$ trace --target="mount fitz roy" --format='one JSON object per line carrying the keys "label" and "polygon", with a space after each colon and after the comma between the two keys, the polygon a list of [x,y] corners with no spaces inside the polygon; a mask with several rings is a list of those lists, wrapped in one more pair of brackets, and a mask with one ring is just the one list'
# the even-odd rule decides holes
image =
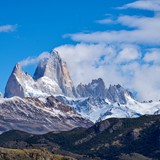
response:
{"label": "mount fitz roy", "polygon": [[4,98],[0,98],[0,132],[4,132],[12,129],[16,129],[38,134],[45,133],[51,131],[60,131],[69,130],[76,127],[90,127],[94,123],[108,118],[115,117],[119,118],[124,117],[138,117],[145,114],[160,114],[160,102],[150,102],[141,103],[135,100],[131,92],[130,92],[120,85],[110,85],[108,89],[106,87],[104,82],[101,78],[93,80],[88,84],[84,84],[80,83],[77,87],[75,87],[66,64],[59,55],[58,52],[53,50],[48,57],[41,60],[38,65],[32,78],[29,74],[23,72],[20,65],[17,63],[14,68],[8,81],[5,90]]}
{"label": "mount fitz roy", "polygon": [[26,72],[25,74],[22,70],[21,67],[18,63],[16,64],[8,81],[5,90],[5,97],[10,98],[14,96],[18,96],[22,98],[27,97],[46,97],[51,95],[55,96],[56,95],[62,95],[68,97],[74,98],[81,97],[79,98],[86,97],[103,98],[103,99],[107,98],[111,102],[117,102],[121,104],[125,104],[127,101],[126,97],[128,96],[132,98],[133,98],[132,94],[120,85],[116,85],[112,86],[110,85],[109,89],[106,89],[104,81],[100,78],[96,80],[92,80],[92,82],[87,85],[79,84],[75,90],[75,88],[67,67],[66,62],[63,61],[60,57],[58,53],[58,52],[53,50],[48,57],[41,60],[36,69],[33,77],[32,77]]}
{"label": "mount fitz roy", "polygon": [[31,97],[46,96],[58,94],[62,94],[66,96],[73,97],[77,96],[76,95],[75,88],[74,89],[73,83],[69,74],[69,72],[65,62],[60,58],[59,54],[55,51],[52,51],[49,57],[43,59],[38,65],[34,74],[33,79],[28,73],[24,73],[21,69],[20,65],[18,64],[14,67],[13,71],[8,81],[5,91],[5,97],[9,98],[14,96],[18,96],[23,98],[26,97]]}

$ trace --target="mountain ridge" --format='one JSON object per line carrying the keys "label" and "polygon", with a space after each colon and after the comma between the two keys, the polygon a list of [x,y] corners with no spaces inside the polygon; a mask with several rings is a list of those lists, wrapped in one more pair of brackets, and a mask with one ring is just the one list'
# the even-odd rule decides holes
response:
{"label": "mountain ridge", "polygon": [[93,124],[92,122],[84,118],[73,110],[71,107],[66,105],[57,99],[52,96],[50,96],[45,99],[31,98],[32,97],[25,98],[15,97],[6,99],[0,98],[0,133],[2,133],[9,130],[16,129],[24,131],[38,134],[47,133],[47,132],[55,130],[56,131],[69,130],[73,128],[82,126],[87,128]]}
{"label": "mountain ridge", "polygon": [[[160,102],[156,102],[140,103],[133,97],[132,93],[119,84],[117,85],[110,85],[109,88],[106,88],[105,83],[102,78],[94,79],[88,84],[79,84],[76,88],[74,85],[65,61],[61,58],[58,52],[53,49],[50,54],[42,59],[38,64],[33,77],[28,74],[29,73],[24,73],[20,65],[17,63],[14,68],[6,86],[5,97],[8,97],[10,99],[1,99],[2,103],[1,102],[0,106],[3,112],[7,112],[7,106],[6,109],[2,106],[9,105],[5,103],[9,100],[11,107],[9,111],[13,115],[12,111],[14,106],[16,106],[17,110],[16,112],[23,113],[20,110],[20,105],[23,101],[26,104],[22,110],[26,110],[26,114],[29,111],[25,108],[33,109],[34,116],[29,120],[35,120],[36,114],[38,115],[36,108],[38,104],[40,111],[41,115],[45,121],[46,129],[46,133],[48,130],[48,126],[45,119],[46,113],[46,109],[43,115],[42,110],[42,106],[45,106],[47,110],[49,108],[47,103],[49,103],[50,97],[54,97],[53,99],[59,100],[54,103],[51,102],[49,106],[51,106],[55,109],[59,111],[59,108],[54,108],[57,104],[60,108],[61,106],[58,105],[59,102],[69,107],[74,112],[69,115],[65,117],[63,116],[67,114],[67,109],[64,109],[62,118],[60,118],[60,122],[63,130],[72,128],[71,125],[65,123],[69,117],[72,119],[71,124],[76,124],[75,127],[79,127],[78,126],[77,122],[81,123],[87,126],[93,122],[94,123],[110,118],[114,117],[121,118],[135,118],[147,114],[152,114],[152,115],[160,113]],[[30,100],[33,98],[37,99],[38,103],[30,103]],[[70,116],[78,116],[79,120],[75,119],[73,120]],[[57,115],[56,111],[51,117],[56,117]],[[16,100],[16,102],[14,96],[22,97]],[[51,126],[56,128],[55,121]],[[16,118],[20,115],[14,116],[15,120],[19,120]],[[58,123],[58,118],[55,119],[56,123]],[[54,121],[54,118],[51,118],[50,121]],[[10,127],[11,130],[15,128]],[[28,107],[32,105],[32,108]],[[82,122],[80,122],[81,118]]]}
{"label": "mountain ridge", "polygon": [[17,63],[14,68],[10,76],[5,89],[5,97],[8,98],[15,96],[18,96],[23,98],[26,97],[31,97],[48,96],[56,94],[61,94],[72,97],[77,97],[76,92],[71,78],[67,67],[66,63],[62,60],[57,52],[53,50],[48,57],[40,61],[36,69],[33,77],[28,74],[29,73],[24,73],[21,68],[20,64]]}
{"label": "mountain ridge", "polygon": [[17,131],[11,131],[4,133],[0,136],[0,146],[8,148],[17,148],[21,149],[28,148],[38,148],[38,149],[42,147],[47,149],[48,151],[56,153],[70,154],[71,153],[85,156],[81,159],[88,159],[93,158],[97,159],[124,160],[128,157],[128,159],[148,159],[159,160],[160,150],[159,146],[160,142],[159,140],[160,130],[160,115],[151,116],[148,115],[137,118],[111,118],[100,122],[87,129],[83,128],[77,128],[69,131],[61,132],[50,132],[46,134],[42,135],[35,135],[23,132]]}

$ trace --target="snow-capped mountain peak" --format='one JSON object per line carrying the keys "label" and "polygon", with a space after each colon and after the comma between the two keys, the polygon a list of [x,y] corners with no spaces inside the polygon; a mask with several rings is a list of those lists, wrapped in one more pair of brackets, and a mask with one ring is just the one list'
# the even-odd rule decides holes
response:
{"label": "snow-capped mountain peak", "polygon": [[58,52],[54,50],[50,53],[49,58],[42,60],[38,65],[34,74],[34,79],[38,80],[40,78],[45,76],[46,77],[47,77],[56,83],[57,83],[61,91],[61,95],[62,94],[73,97],[77,96],[76,95],[76,94],[72,79],[71,78],[68,68],[66,64],[61,58]]}
{"label": "snow-capped mountain peak", "polygon": [[32,83],[30,84],[34,83],[33,79],[32,78],[28,73],[24,73],[21,68],[21,66],[17,63],[14,68],[10,77],[7,83],[7,85],[5,89],[5,95],[3,96],[8,97],[18,96],[21,97],[25,97],[26,93],[26,85],[24,88],[24,84],[27,80],[27,83]]}
{"label": "snow-capped mountain peak", "polygon": [[110,84],[109,89],[106,90],[106,97],[112,102],[117,102],[121,104],[126,104],[127,102],[128,97],[132,98],[130,99],[134,99],[134,98],[131,92],[126,89],[119,84],[117,85],[111,85]]}
{"label": "snow-capped mountain peak", "polygon": [[88,84],[84,84],[80,83],[75,90],[67,65],[61,58],[58,52],[53,50],[49,55],[41,60],[38,65],[34,74],[34,78],[27,73],[23,72],[20,65],[16,64],[6,86],[5,93],[5,97],[9,97],[18,96],[24,98],[29,97],[33,98],[40,97],[44,100],[41,102],[48,101],[47,97],[54,96],[66,105],[71,107],[75,112],[79,114],[83,117],[95,122],[108,118],[115,117],[137,117],[146,114],[159,114],[160,108],[160,102],[154,103],[141,103],[135,100],[132,93],[119,84],[117,85],[111,85],[107,89],[104,82],[102,78],[94,79]]}
{"label": "snow-capped mountain peak", "polygon": [[58,94],[60,94],[72,97],[76,97],[76,92],[71,78],[66,64],[60,57],[57,51],[52,51],[49,56],[50,57],[46,57],[40,61],[36,69],[34,76],[32,78],[28,73],[24,73],[21,68],[21,66],[17,63],[14,68],[10,77],[7,83],[5,91],[5,97],[11,97],[15,96],[24,97],[31,97],[48,96]]}
{"label": "snow-capped mountain peak", "polygon": [[77,92],[80,96],[81,97],[97,97],[101,98],[108,99],[108,101],[112,103],[116,102],[122,104],[126,104],[127,102],[127,98],[129,97],[133,99],[135,99],[134,98],[131,92],[126,89],[119,84],[117,85],[110,85],[108,89],[107,87],[106,89],[104,81],[100,78],[92,80],[92,82],[86,85],[85,85],[81,83],[77,86]]}
{"label": "snow-capped mountain peak", "polygon": [[103,80],[104,79],[99,78],[97,79],[92,80],[92,82],[86,85],[84,85],[81,83],[78,85],[76,89],[77,89],[77,93],[82,97],[101,97],[105,98],[105,84]]}
{"label": "snow-capped mountain peak", "polygon": [[52,96],[50,96],[43,100],[38,98],[30,98],[32,97],[26,98],[15,97],[9,98],[0,98],[0,134],[3,132],[14,129],[28,132],[36,134],[41,134],[53,131],[57,131],[68,130],[72,129],[76,127],[90,127],[92,124],[92,122],[86,119],[85,119],[80,115],[76,113],[73,109],[59,101]]}
{"label": "snow-capped mountain peak", "polygon": [[44,76],[49,77],[47,78],[54,79],[55,81],[59,81],[55,78],[57,78],[56,71],[60,68],[58,68],[62,62],[62,60],[59,55],[58,52],[53,50],[50,54],[49,57],[46,57],[40,61],[37,67],[33,77],[34,77],[35,81],[36,80]]}

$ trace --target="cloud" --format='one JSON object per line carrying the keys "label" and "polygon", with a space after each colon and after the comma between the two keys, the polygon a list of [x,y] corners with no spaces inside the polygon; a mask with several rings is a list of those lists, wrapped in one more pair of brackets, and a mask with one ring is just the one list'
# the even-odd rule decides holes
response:
{"label": "cloud", "polygon": [[0,32],[12,32],[16,30],[17,29],[17,25],[2,25],[4,26],[0,26]]}
{"label": "cloud", "polygon": [[137,46],[127,45],[125,46],[124,47],[121,51],[120,51],[118,56],[117,57],[117,63],[122,63],[126,62],[126,63],[139,59],[141,56],[141,54]]}
{"label": "cloud", "polygon": [[108,19],[97,20],[96,23],[103,24],[111,24],[115,23],[115,21],[111,19],[106,18]]}
{"label": "cloud", "polygon": [[155,64],[159,63],[160,65],[160,49],[150,49],[145,55],[143,59],[145,62],[150,63],[155,63]]}
{"label": "cloud", "polygon": [[114,42],[123,43],[135,43],[139,44],[156,45],[160,44],[160,34],[159,30],[160,26],[160,17],[143,17],[133,16],[129,16],[125,15],[127,16],[121,16],[117,18],[116,23],[132,28],[131,30],[125,30],[125,29],[117,31],[118,30],[106,31],[99,31],[88,33],[80,33],[70,34],[66,35],[68,36],[73,40],[78,42],[95,43],[116,43]]}
{"label": "cloud", "polygon": [[21,61],[18,63],[23,67],[25,67],[31,65],[36,64],[42,60],[46,58],[49,58],[49,52],[44,52],[39,55],[40,56],[34,57],[28,57],[28,58]]}
{"label": "cloud", "polygon": [[158,0],[140,0],[138,1],[137,1],[127,4],[122,7],[119,7],[119,9],[125,9],[129,8],[140,9],[154,11],[158,12],[156,11],[160,11],[160,1]]}
{"label": "cloud", "polygon": [[[159,100],[160,98],[160,83],[160,76],[159,72],[160,68],[160,65],[158,64],[151,65],[149,60],[144,63],[143,55],[141,55],[142,49],[135,45],[107,45],[103,43],[101,44],[88,44],[80,43],[75,45],[65,45],[55,48],[60,54],[65,61],[67,61],[68,66],[70,70],[72,78],[76,85],[81,82],[85,84],[89,83],[93,79],[99,78],[99,77],[103,78],[107,87],[111,84],[120,84],[124,86],[129,89],[138,93],[138,100]],[[145,56],[151,54],[147,50]],[[154,49],[150,49],[153,51]]]}
{"label": "cloud", "polygon": [[[119,79],[119,81],[118,78],[114,80],[113,81],[113,76],[114,78],[116,74],[117,76],[116,70],[108,65],[108,68],[104,68],[105,64],[106,66],[105,62],[109,62],[110,61],[114,58],[115,54],[115,50],[112,46],[108,46],[108,47],[104,44],[91,44],[89,45],[81,43],[82,44],[72,45],[68,45],[60,46],[54,49],[56,50],[61,54],[62,58],[66,60],[70,70],[71,70],[71,74],[76,85],[80,83],[80,82],[85,83],[89,83],[93,78],[97,78],[101,77],[106,79],[106,77],[104,76],[108,75],[108,70],[110,73],[110,75],[107,79],[106,83],[110,81],[112,78],[113,83],[119,83],[117,82],[122,80]],[[102,56],[104,56],[104,59],[102,59]]]}
{"label": "cloud", "polygon": [[159,75],[160,66],[158,65],[140,65],[140,63],[135,70],[134,68],[135,72],[133,79],[134,80],[132,85],[137,91],[138,95],[141,100],[148,100],[150,99],[155,100],[159,100],[160,98],[160,80],[160,73]]}

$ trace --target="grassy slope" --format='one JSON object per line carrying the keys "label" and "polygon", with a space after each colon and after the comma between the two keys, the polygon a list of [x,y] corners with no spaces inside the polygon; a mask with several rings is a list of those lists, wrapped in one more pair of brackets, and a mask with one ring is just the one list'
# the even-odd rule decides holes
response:
{"label": "grassy slope", "polygon": [[66,160],[68,159],[63,156],[54,154],[53,154],[45,150],[39,149],[14,149],[0,148],[0,159],[7,160],[62,160],[66,159]]}

